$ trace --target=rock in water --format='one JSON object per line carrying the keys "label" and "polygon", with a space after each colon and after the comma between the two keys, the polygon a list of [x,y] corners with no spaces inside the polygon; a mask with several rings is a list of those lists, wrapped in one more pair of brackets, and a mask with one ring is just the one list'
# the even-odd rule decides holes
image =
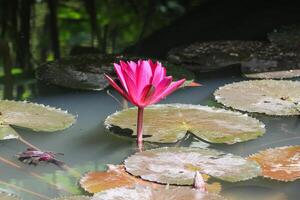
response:
{"label": "rock in water", "polygon": [[[104,73],[108,74],[112,77],[117,77],[113,69],[113,63],[117,63],[121,60],[132,60],[136,61],[140,59],[147,59],[145,58],[108,54],[88,54],[84,55],[71,56],[54,61],[46,63],[40,66],[37,70],[36,75],[38,79],[52,84],[69,88],[77,89],[92,90],[101,90],[105,88],[109,85],[104,76]],[[177,66],[171,63],[160,61],[166,66],[168,75],[173,76],[174,80],[178,80],[184,78],[186,79],[187,86],[194,81],[194,73],[181,66]]]}
{"label": "rock in water", "polygon": [[187,47],[183,48],[176,48],[172,50],[168,53],[168,61],[171,63],[182,65],[188,69],[199,72],[207,72],[217,70],[233,64],[238,64],[245,60],[247,60],[250,56],[252,54],[266,45],[265,43],[256,41],[211,41],[209,42],[195,43]]}
{"label": "rock in water", "polygon": [[71,56],[54,61],[45,63],[38,68],[36,75],[38,79],[52,84],[69,88],[77,89],[92,90],[100,90],[105,88],[109,85],[102,74],[106,73],[110,74],[113,73],[113,67],[112,63],[120,59],[123,59],[123,56],[112,55],[96,54],[87,54],[85,55]]}
{"label": "rock in water", "polygon": [[299,51],[300,49],[300,24],[296,25],[285,26],[277,30],[275,30],[269,34],[268,33],[268,38],[271,42],[272,44],[277,46],[288,51]]}
{"label": "rock in water", "polygon": [[272,45],[268,45],[252,54],[248,60],[242,63],[241,71],[245,76],[249,78],[270,79],[279,79],[296,77],[300,76],[300,57],[298,52],[292,51],[287,51],[276,46]]}

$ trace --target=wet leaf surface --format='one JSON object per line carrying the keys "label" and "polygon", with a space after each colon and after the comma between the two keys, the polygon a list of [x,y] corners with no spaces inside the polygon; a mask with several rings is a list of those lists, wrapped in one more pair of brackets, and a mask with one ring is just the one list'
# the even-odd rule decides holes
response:
{"label": "wet leaf surface", "polygon": [[[9,135],[17,137],[16,135],[11,129],[8,125],[14,125],[20,127],[31,129],[35,131],[45,131],[50,132],[62,130],[67,128],[71,126],[75,121],[75,117],[65,111],[51,107],[40,104],[26,102],[16,101],[0,100],[0,113],[1,111],[0,120],[2,125],[1,129],[0,134],[5,136],[1,138],[9,137]],[[6,134],[2,133],[6,132]]]}
{"label": "wet leaf surface", "polygon": [[7,125],[0,125],[0,140],[16,139],[20,137],[19,136],[18,134],[11,126]]}
{"label": "wet leaf surface", "polygon": [[214,94],[217,101],[229,107],[240,110],[250,112],[264,113],[270,115],[300,115],[300,82],[296,81],[278,80],[254,80],[252,81],[246,81],[238,82],[230,84],[223,86],[216,90]]}
{"label": "wet leaf surface", "polygon": [[[145,181],[142,179],[131,175],[125,171],[124,166],[120,165],[115,167],[113,170],[109,169],[106,171],[102,171],[90,172],[83,176],[79,182],[81,187],[86,191],[90,193],[96,193],[115,188],[120,187],[132,187],[136,185],[141,185],[148,186],[152,188],[165,188],[165,185],[158,184],[153,182]],[[205,187],[209,193],[216,193],[216,194],[220,193],[222,188],[220,183],[214,182],[212,183],[206,183]],[[206,175],[203,175],[204,180],[207,181],[210,177]],[[171,188],[174,186],[170,186]]]}
{"label": "wet leaf surface", "polygon": [[300,178],[300,146],[286,146],[284,147],[280,147],[268,149],[261,151],[256,154],[250,156],[248,160],[253,160],[260,164],[262,169],[262,175],[269,178],[282,181],[292,181],[296,180]]}
{"label": "wet leaf surface", "polygon": [[185,187],[171,188],[170,189],[162,188],[154,189],[150,187],[138,185],[132,188],[121,187],[109,190],[99,193],[95,194],[92,200],[221,200],[225,198],[215,194],[204,193],[197,190]]}
{"label": "wet leaf surface", "polygon": [[[257,138],[259,136],[263,135],[265,131],[264,126],[262,123],[255,119],[237,112],[203,106],[182,104],[165,104],[163,105],[157,105],[146,107],[144,114],[144,141],[163,143],[175,143],[181,139],[189,132],[206,141],[213,143],[224,143],[231,144]],[[106,127],[115,133],[126,136],[136,136],[136,122],[137,110],[135,107],[130,109],[124,110],[111,115],[105,120]]]}
{"label": "wet leaf surface", "polygon": [[81,187],[86,191],[90,193],[95,193],[103,191],[109,189],[126,186],[127,187],[131,187],[137,184],[143,185],[147,185],[153,187],[159,187],[160,185],[146,181],[136,177],[129,174],[125,171],[124,166],[114,166],[114,169],[109,169],[106,171],[102,171],[90,172],[86,174],[81,178],[80,183]]}
{"label": "wet leaf surface", "polygon": [[203,174],[208,174],[208,175],[225,181],[234,182],[250,179],[259,175],[261,172],[259,165],[255,162],[247,160],[241,157],[210,149],[169,147],[171,148],[160,148],[137,153],[131,156],[125,160],[125,167],[128,172],[135,176],[139,176],[143,179],[160,183],[164,183],[182,185],[189,185],[193,184],[194,173],[198,171]]}

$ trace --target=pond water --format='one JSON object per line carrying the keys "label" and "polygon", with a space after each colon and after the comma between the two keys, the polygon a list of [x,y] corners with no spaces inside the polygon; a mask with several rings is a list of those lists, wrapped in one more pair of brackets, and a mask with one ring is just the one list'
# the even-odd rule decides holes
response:
{"label": "pond water", "polygon": [[[93,92],[69,90],[37,83],[36,87],[38,90],[35,97],[29,100],[64,109],[73,114],[78,115],[77,122],[69,129],[56,133],[38,133],[22,129],[16,129],[22,136],[33,144],[44,150],[50,150],[63,153],[65,154],[59,158],[82,174],[89,171],[96,170],[104,170],[106,164],[119,164],[128,156],[136,151],[135,141],[125,138],[116,136],[108,133],[103,126],[103,122],[106,117],[116,111],[121,109],[120,105],[110,96],[104,91]],[[27,200],[49,199],[63,195],[77,194],[84,193],[77,184],[78,178],[74,174],[61,170],[53,164],[42,164],[35,167],[25,165],[17,160],[14,155],[21,151],[25,150],[26,147],[17,140],[11,140],[0,143],[0,156],[11,161],[22,168],[12,167],[0,161],[1,180],[0,187],[12,190]],[[267,131],[265,135],[255,140],[231,145],[210,145],[210,147],[243,156],[249,155],[266,148],[273,147],[300,144],[300,121],[298,117],[273,117],[257,114],[249,114],[266,124]],[[283,193],[290,200],[295,200],[299,199],[300,180],[289,183],[284,183],[262,178],[256,178],[251,180],[237,183],[228,183],[222,182],[222,184],[225,195],[236,195],[238,199],[267,199],[266,195],[271,195],[270,199],[284,199],[277,193]],[[234,74],[221,74],[222,78],[214,74],[206,74],[198,77],[198,81],[204,85],[202,87],[186,88],[177,91],[161,103],[182,103],[221,106],[214,102],[212,94],[217,87],[236,81],[243,80],[241,76]],[[190,137],[180,144],[186,146],[190,145],[191,140],[197,145],[204,145],[201,141],[196,143]],[[31,194],[13,187],[6,184],[8,183],[39,194]],[[117,97],[119,97],[115,91],[110,92]],[[146,144],[146,148],[155,147]]]}

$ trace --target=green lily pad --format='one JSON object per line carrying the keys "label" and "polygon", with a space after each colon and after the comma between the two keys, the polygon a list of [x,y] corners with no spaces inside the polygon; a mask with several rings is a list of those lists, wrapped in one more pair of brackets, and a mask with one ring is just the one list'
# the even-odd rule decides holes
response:
{"label": "green lily pad", "polygon": [[19,137],[19,135],[11,126],[7,125],[0,125],[0,140],[16,139],[20,138]]}
{"label": "green lily pad", "polygon": [[135,176],[139,176],[143,179],[160,183],[182,185],[192,185],[193,183],[195,171],[226,181],[233,182],[248,180],[261,174],[261,170],[259,165],[256,162],[247,160],[239,156],[210,149],[170,147],[171,148],[160,148],[137,153],[131,156],[125,160],[125,165],[126,171]]}
{"label": "green lily pad", "polygon": [[[264,124],[255,119],[243,114],[226,110],[204,106],[183,104],[163,104],[161,105],[154,105],[146,108],[144,114],[144,141],[163,143],[174,143],[185,137],[188,132],[206,141],[213,143],[224,143],[231,144],[257,138],[259,136],[263,135],[265,131]],[[105,126],[113,132],[126,136],[136,136],[136,126],[137,108],[130,108],[111,115],[105,120]]]}
{"label": "green lily pad", "polygon": [[223,86],[216,90],[214,94],[217,101],[229,107],[240,110],[250,112],[264,113],[270,115],[300,115],[300,82],[296,81],[280,80],[253,80],[251,81],[243,81],[230,84]]}
{"label": "green lily pad", "polygon": [[66,197],[62,197],[51,199],[54,200],[91,200],[91,197],[85,196],[64,196]]}
{"label": "green lily pad", "polygon": [[90,200],[168,200],[166,199],[175,200],[184,200],[182,199],[191,200],[221,200],[226,199],[218,195],[209,193],[205,193],[191,188],[187,188],[179,187],[170,189],[164,188],[153,189],[153,188],[145,186],[138,185],[131,188],[125,187],[121,187],[104,191],[96,194]]}
{"label": "green lily pad", "polygon": [[4,191],[0,191],[0,199],[3,200],[21,200],[21,198],[14,194],[9,193]]}
{"label": "green lily pad", "polygon": [[10,125],[14,125],[20,127],[31,129],[35,131],[45,131],[50,132],[62,130],[67,128],[72,125],[75,121],[75,116],[72,115],[62,110],[40,104],[25,102],[16,101],[0,100],[0,120],[1,124],[0,129],[0,140],[11,139],[15,139],[20,137]]}

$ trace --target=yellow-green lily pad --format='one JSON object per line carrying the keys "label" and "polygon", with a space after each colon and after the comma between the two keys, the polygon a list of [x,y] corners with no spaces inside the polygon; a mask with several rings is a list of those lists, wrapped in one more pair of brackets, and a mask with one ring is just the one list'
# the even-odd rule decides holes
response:
{"label": "yellow-green lily pad", "polygon": [[216,90],[214,94],[217,101],[229,107],[240,110],[250,112],[263,113],[269,115],[300,115],[300,82],[296,81],[280,80],[253,80],[251,81],[243,81],[230,84],[223,86]]}
{"label": "yellow-green lily pad", "polygon": [[215,150],[208,149],[177,147],[170,147],[168,148],[160,148],[136,153],[125,160],[125,165],[126,171],[135,176],[139,176],[143,179],[160,183],[182,185],[192,185],[193,183],[195,171],[226,181],[233,182],[248,180],[261,174],[261,167],[254,161],[250,161],[235,155]]}
{"label": "yellow-green lily pad", "polygon": [[195,189],[183,187],[171,188],[170,189],[166,188],[159,188],[155,189],[150,187],[138,185],[134,187],[121,187],[104,191],[96,194],[90,200],[169,200],[208,200],[223,200],[226,199],[216,194],[209,193],[205,193]]}
{"label": "yellow-green lily pad", "polygon": [[[160,105],[154,105],[146,108],[144,114],[144,127],[143,131],[144,137],[144,141],[163,143],[174,143],[183,138],[187,133],[191,133],[197,137],[212,143],[224,143],[231,144],[257,138],[265,133],[264,124],[257,120],[241,113],[206,106],[182,104],[164,104]],[[136,126],[137,108],[130,108],[111,115],[105,120],[105,126],[113,132],[126,136],[136,136]]]}
{"label": "yellow-green lily pad", "polygon": [[43,131],[52,132],[62,130],[67,128],[71,126],[75,121],[75,116],[72,115],[62,110],[40,104],[26,102],[16,101],[0,100],[0,140],[11,139],[17,139],[19,136],[15,131],[10,125],[26,128],[36,131]]}

